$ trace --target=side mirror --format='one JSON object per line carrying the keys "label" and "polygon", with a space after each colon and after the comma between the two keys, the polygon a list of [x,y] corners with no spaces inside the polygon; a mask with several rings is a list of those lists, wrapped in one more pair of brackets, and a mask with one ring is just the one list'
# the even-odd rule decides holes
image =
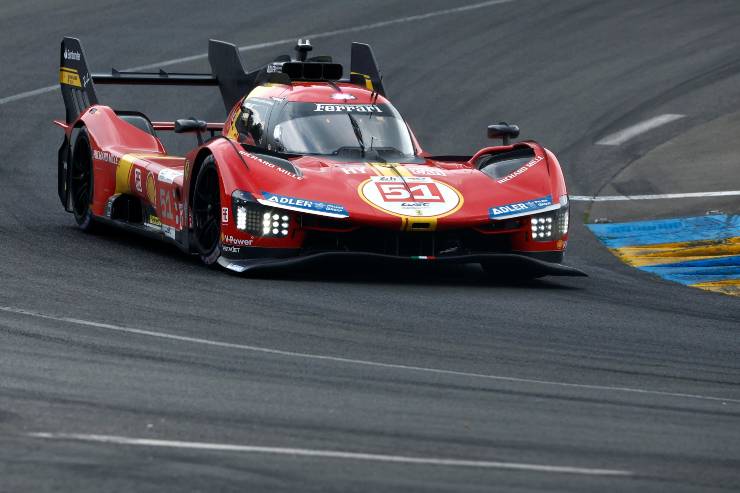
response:
{"label": "side mirror", "polygon": [[179,119],[175,121],[174,132],[176,133],[199,132],[206,131],[207,125],[205,121],[192,118],[188,118],[186,119]]}
{"label": "side mirror", "polygon": [[520,130],[517,125],[511,125],[505,122],[500,122],[497,124],[489,125],[487,131],[488,138],[501,138],[504,145],[509,145],[510,142],[510,138],[515,138],[519,136]]}
{"label": "side mirror", "polygon": [[203,141],[202,132],[207,129],[207,124],[205,121],[201,120],[191,117],[192,118],[181,119],[175,120],[174,133],[180,133],[197,132],[198,145],[202,145]]}

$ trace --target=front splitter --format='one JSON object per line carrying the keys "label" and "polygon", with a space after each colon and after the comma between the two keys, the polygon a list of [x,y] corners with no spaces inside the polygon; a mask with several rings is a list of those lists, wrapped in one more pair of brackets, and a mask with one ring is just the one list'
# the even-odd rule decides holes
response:
{"label": "front splitter", "polygon": [[523,277],[560,276],[587,277],[586,273],[576,268],[558,263],[548,262],[519,254],[475,254],[452,256],[430,257],[405,257],[381,254],[361,252],[322,252],[285,258],[263,258],[232,260],[222,256],[218,260],[218,264],[230,271],[240,273],[251,273],[275,271],[308,266],[321,263],[347,263],[380,264],[388,266],[418,265],[422,263],[437,264],[469,264],[474,263],[485,264],[493,274],[498,270],[510,277],[519,274]]}

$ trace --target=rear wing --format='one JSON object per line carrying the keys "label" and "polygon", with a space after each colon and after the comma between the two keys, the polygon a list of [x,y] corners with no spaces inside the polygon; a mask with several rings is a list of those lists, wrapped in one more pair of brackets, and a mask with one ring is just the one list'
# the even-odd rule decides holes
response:
{"label": "rear wing", "polygon": [[[71,37],[64,37],[61,45],[60,68],[60,84],[65,107],[67,124],[73,122],[86,108],[99,102],[95,87],[96,84],[135,85],[156,85],[219,86],[223,84],[232,87],[234,78],[247,79],[235,45],[211,40],[209,50],[209,62],[219,68],[212,74],[172,73],[161,70],[157,72],[130,72],[113,69],[107,74],[91,74],[86,61],[84,51],[79,40]],[[228,91],[228,102],[222,88],[222,93],[228,111],[243,93],[234,100],[233,91]],[[240,88],[246,87],[239,84]]]}
{"label": "rear wing", "polygon": [[[371,48],[366,44],[352,43],[351,58],[351,71],[349,79],[341,79],[342,71],[341,65],[331,63],[331,57],[317,57],[305,61],[305,57],[296,61],[285,55],[277,58],[275,62],[248,73],[244,69],[238,48],[233,44],[216,40],[209,40],[208,59],[212,73],[208,74],[166,72],[161,69],[157,72],[130,72],[113,69],[107,74],[91,74],[87,65],[83,49],[79,40],[71,37],[64,37],[61,44],[59,81],[65,106],[66,122],[72,124],[89,106],[99,104],[94,84],[139,85],[157,85],[218,86],[227,112],[245,95],[258,85],[268,82],[289,83],[293,80],[336,80],[356,84],[380,94],[385,94],[380,73]],[[306,42],[296,48],[311,46]]]}

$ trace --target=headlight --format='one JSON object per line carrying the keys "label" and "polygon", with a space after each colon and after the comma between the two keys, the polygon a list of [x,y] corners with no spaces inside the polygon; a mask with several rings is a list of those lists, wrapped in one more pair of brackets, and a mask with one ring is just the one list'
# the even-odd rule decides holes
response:
{"label": "headlight", "polygon": [[560,201],[561,205],[558,209],[531,216],[530,221],[530,230],[531,238],[536,241],[552,241],[561,239],[568,232],[569,212],[569,208],[567,196],[563,196]]}
{"label": "headlight", "polygon": [[290,218],[287,214],[281,214],[278,210],[273,209],[262,208],[267,210],[262,215],[262,236],[287,236],[289,232]]}
{"label": "headlight", "polygon": [[292,221],[291,216],[283,210],[264,206],[256,202],[250,194],[241,191],[237,191],[232,194],[234,216],[236,219],[236,226],[238,230],[245,231],[257,236],[268,237],[287,237],[290,233]]}

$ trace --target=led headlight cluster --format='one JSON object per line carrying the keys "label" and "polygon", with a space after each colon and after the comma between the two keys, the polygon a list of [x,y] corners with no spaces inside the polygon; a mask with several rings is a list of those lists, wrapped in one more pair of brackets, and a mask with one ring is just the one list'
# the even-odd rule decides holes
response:
{"label": "led headlight cluster", "polygon": [[236,223],[237,229],[242,230],[247,230],[247,221],[248,215],[247,208],[243,206],[236,206]]}
{"label": "led headlight cluster", "polygon": [[531,217],[531,234],[533,239],[542,240],[551,240],[553,236],[553,219],[552,215],[541,215],[538,217]]}
{"label": "led headlight cluster", "polygon": [[255,203],[239,203],[234,205],[234,216],[236,219],[236,225],[237,229],[255,234],[261,234],[262,230],[262,225],[261,220],[264,207]]}
{"label": "led headlight cluster", "polygon": [[281,214],[277,211],[273,209],[269,209],[263,213],[262,232],[262,236],[287,236],[289,232],[290,217],[286,214]]}
{"label": "led headlight cluster", "polygon": [[557,219],[558,226],[558,230],[562,236],[568,233],[569,221],[569,214],[568,207],[567,205],[558,210]]}
{"label": "led headlight cluster", "polygon": [[255,201],[250,194],[238,191],[232,195],[233,202],[234,216],[236,219],[236,226],[238,230],[245,231],[257,236],[270,237],[284,237],[288,236],[290,232],[291,218],[289,214],[282,210],[263,206]]}
{"label": "led headlight cluster", "polygon": [[555,210],[531,216],[530,221],[530,230],[531,238],[536,241],[552,241],[561,239],[568,231],[569,209],[567,200],[564,196],[560,207]]}

